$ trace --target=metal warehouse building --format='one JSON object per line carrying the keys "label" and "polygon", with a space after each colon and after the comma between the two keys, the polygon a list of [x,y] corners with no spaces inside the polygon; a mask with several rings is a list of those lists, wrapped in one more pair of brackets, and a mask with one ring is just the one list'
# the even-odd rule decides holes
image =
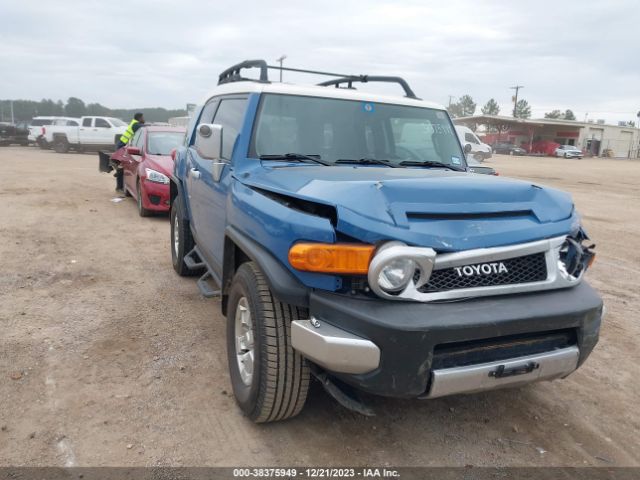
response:
{"label": "metal warehouse building", "polygon": [[620,158],[640,158],[640,129],[636,127],[606,124],[600,121],[594,122],[586,122],[552,119],[520,119],[506,116],[492,115],[479,115],[454,119],[455,123],[470,126],[484,125],[491,131],[496,131],[500,133],[490,133],[486,134],[488,143],[496,141],[512,143],[518,145],[530,145],[535,142],[544,141],[550,141],[561,144],[575,145],[585,152],[595,156],[604,156]]}

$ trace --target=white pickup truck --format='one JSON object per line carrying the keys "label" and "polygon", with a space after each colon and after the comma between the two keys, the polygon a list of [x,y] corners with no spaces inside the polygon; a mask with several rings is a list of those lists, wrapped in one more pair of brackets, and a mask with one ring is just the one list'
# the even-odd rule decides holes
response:
{"label": "white pickup truck", "polygon": [[48,144],[53,145],[54,150],[59,153],[67,153],[70,149],[79,150],[88,149],[113,148],[127,127],[126,123],[119,119],[111,117],[93,116],[86,116],[79,119],[71,119],[63,125],[50,125],[45,127],[44,138]]}

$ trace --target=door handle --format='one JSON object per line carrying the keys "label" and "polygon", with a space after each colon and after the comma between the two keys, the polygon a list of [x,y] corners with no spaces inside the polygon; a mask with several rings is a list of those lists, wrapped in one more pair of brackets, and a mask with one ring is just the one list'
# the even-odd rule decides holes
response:
{"label": "door handle", "polygon": [[191,168],[190,170],[190,174],[192,175],[194,179],[198,179],[201,177],[201,173],[195,168]]}

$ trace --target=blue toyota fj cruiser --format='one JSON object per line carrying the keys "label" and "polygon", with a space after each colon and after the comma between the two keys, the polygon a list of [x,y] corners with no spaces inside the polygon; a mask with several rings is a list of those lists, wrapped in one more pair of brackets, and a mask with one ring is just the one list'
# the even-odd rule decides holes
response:
{"label": "blue toyota fj cruiser", "polygon": [[[418,99],[402,77],[348,76],[288,68],[287,70],[334,77],[314,87],[269,82],[267,64],[259,59],[235,65],[221,74],[218,86],[194,116],[183,146],[175,152],[175,168],[171,183],[171,249],[174,268],[179,275],[202,275],[197,284],[204,296],[221,296],[221,310],[226,317],[229,369],[235,397],[243,412],[255,422],[278,421],[298,414],[304,404],[311,374],[343,405],[367,414],[369,410],[358,398],[358,390],[384,396],[432,398],[565,377],[585,361],[598,340],[603,305],[599,295],[582,279],[594,256],[569,194],[528,182],[468,173],[464,154],[446,109]],[[403,88],[405,96],[394,97],[355,91],[353,83],[392,82]],[[243,78],[242,69],[259,68],[259,80]]]}

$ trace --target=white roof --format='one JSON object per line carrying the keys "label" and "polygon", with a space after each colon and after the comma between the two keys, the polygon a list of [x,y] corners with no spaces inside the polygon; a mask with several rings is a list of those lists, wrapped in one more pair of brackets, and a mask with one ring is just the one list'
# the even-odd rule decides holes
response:
{"label": "white roof", "polygon": [[[332,86],[305,85],[285,83],[264,83],[252,81],[240,81],[219,85],[203,99],[202,105],[211,98],[218,95],[240,93],[269,93],[297,95],[352,100],[429,108],[445,110],[445,107],[437,103],[414,99],[401,96],[386,95],[344,88],[336,88]],[[399,84],[397,89],[402,89]]]}

